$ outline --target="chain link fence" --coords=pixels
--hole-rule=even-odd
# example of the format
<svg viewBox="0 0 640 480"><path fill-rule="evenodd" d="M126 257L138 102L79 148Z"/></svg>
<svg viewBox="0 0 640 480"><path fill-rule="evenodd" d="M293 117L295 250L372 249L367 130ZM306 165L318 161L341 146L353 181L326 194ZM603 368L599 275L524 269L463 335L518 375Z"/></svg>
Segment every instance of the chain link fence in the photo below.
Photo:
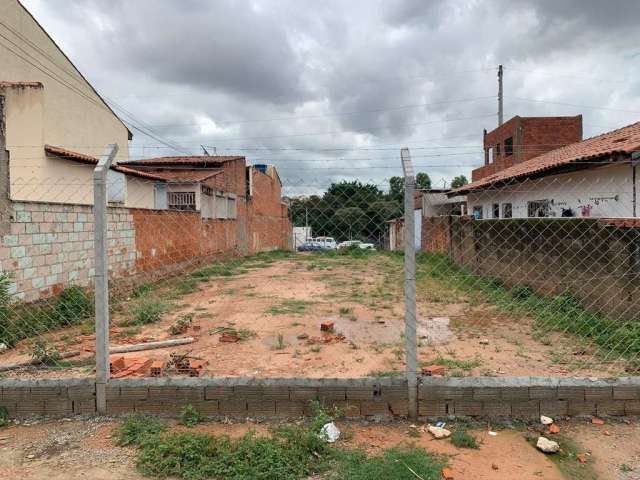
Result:
<svg viewBox="0 0 640 480"><path fill-rule="evenodd" d="M109 282L108 299L109 328L96 337L95 300L100 272L96 256L97 222L93 204L95 165L74 164L74 179L45 188L54 195L41 202L34 196L46 186L15 182L14 196L4 213L2 277L0 283L0 370L4 376L31 377L96 376L96 348L110 349L110 378L177 376L307 377L312 378L402 377L406 375L482 376L623 376L637 373L640 342L637 331L640 263L640 226L634 218L635 190L626 170L612 176L580 172L482 188L470 184L454 191L425 188L417 171L414 194L401 175L383 181L354 178L319 183L299 178L282 178L272 165L247 165L243 156L179 160L168 158L115 164L106 177L105 245ZM405 264L408 244L416 247L415 272ZM416 315L406 285L415 278ZM405 233L407 209L415 225L414 235Z"/></svg>

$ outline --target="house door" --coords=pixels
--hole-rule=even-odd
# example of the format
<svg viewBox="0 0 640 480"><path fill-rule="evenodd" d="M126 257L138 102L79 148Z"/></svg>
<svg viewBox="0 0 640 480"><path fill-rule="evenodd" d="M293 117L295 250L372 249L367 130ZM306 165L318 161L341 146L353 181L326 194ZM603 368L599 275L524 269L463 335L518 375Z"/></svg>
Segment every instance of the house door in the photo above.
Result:
<svg viewBox="0 0 640 480"><path fill-rule="evenodd" d="M167 201L167 185L164 183L155 183L155 198L154 205L155 209L165 210L168 208Z"/></svg>

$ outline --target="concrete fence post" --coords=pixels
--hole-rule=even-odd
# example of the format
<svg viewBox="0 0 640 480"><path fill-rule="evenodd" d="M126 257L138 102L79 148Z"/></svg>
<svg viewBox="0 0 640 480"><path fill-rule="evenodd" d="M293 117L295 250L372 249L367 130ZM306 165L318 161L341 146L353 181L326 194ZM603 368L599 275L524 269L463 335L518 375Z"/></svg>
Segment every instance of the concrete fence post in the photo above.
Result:
<svg viewBox="0 0 640 480"><path fill-rule="evenodd" d="M118 144L109 144L100 158L93 174L94 202L94 217L95 221L94 236L95 278L95 321L96 343L96 406L98 414L106 414L106 386L109 379L109 314L107 246L108 242L107 195L107 175L112 162L118 151Z"/></svg>
<svg viewBox="0 0 640 480"><path fill-rule="evenodd" d="M417 344L416 321L416 274L414 204L415 176L408 148L402 148L401 153L401 158L404 176L404 265L405 321L405 350L406 372L408 387L408 408L409 418L416 419L418 414L417 391Z"/></svg>

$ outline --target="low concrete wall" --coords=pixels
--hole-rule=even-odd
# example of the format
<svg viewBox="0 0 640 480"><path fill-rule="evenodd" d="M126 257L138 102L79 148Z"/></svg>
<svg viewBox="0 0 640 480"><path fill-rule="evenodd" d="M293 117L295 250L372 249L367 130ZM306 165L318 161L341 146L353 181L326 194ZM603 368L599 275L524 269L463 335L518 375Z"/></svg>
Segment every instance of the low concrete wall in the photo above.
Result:
<svg viewBox="0 0 640 480"><path fill-rule="evenodd" d="M127 379L110 381L107 392L107 414L114 415L137 411L166 416L176 416L184 405L191 404L207 417L298 417L312 414L309 401L317 400L327 407L339 407L347 417L406 417L408 410L406 381L402 379L256 379L235 378L187 378ZM480 377L456 378L435 378L423 378L418 388L419 416L436 418L459 417L536 419L541 415L556 416L579 416L592 415L607 416L640 415L640 377L601 380L527 377L505 378ZM10 415L17 417L95 414L95 387L92 379L40 380L5 380L0 380L0 406L6 407Z"/></svg>

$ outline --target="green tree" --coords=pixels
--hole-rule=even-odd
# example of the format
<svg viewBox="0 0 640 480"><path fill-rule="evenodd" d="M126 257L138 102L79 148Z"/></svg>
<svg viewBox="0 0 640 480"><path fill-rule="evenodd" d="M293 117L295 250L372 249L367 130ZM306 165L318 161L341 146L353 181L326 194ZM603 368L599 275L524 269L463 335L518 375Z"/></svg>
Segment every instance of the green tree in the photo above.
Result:
<svg viewBox="0 0 640 480"><path fill-rule="evenodd" d="M451 183L451 188L453 189L461 187L469 183L467 178L463 175L459 175L454 178Z"/></svg>
<svg viewBox="0 0 640 480"><path fill-rule="evenodd" d="M402 203L404 196L404 179L398 176L394 176L389 179L389 197L397 202Z"/></svg>
<svg viewBox="0 0 640 480"><path fill-rule="evenodd" d="M358 207L347 207L336 210L333 216L333 229L337 233L333 236L341 240L346 239L359 239L362 235L369 220L363 210Z"/></svg>
<svg viewBox="0 0 640 480"><path fill-rule="evenodd" d="M416 185L416 189L423 190L427 190L431 189L431 180L429 176L426 172L419 172L416 176L415 181Z"/></svg>

